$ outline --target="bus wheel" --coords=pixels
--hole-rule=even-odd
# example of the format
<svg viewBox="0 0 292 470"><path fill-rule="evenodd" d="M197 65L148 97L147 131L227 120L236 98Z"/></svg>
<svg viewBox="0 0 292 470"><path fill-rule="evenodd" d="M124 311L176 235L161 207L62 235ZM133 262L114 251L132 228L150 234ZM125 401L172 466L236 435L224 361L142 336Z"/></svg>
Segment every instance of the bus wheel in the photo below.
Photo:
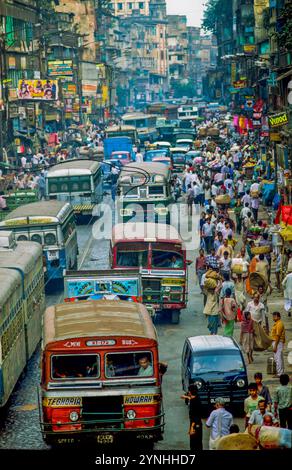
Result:
<svg viewBox="0 0 292 470"><path fill-rule="evenodd" d="M172 310L171 317L171 323L174 324L179 324L180 316L180 311L176 309L174 310Z"/></svg>

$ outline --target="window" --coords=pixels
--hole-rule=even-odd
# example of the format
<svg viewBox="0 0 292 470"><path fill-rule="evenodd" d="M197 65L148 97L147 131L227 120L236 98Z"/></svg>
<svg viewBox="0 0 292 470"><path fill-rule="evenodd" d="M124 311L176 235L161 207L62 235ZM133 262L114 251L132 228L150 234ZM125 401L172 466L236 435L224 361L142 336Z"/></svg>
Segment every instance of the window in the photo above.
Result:
<svg viewBox="0 0 292 470"><path fill-rule="evenodd" d="M123 5L124 7L123 3L118 3L118 9L119 11L123 10Z"/></svg>
<svg viewBox="0 0 292 470"><path fill-rule="evenodd" d="M211 372L225 372L240 371L244 371L244 367L240 353L237 351L217 351L211 354L208 352L195 355L193 359L192 370L193 374L201 374Z"/></svg>
<svg viewBox="0 0 292 470"><path fill-rule="evenodd" d="M139 3L138 6L139 4L139 9L144 9L144 2L139 2Z"/></svg>
<svg viewBox="0 0 292 470"><path fill-rule="evenodd" d="M137 267L141 266L146 267L148 258L148 249L147 244L141 243L136 243L135 246L131 245L123 246L124 244L118 248L117 253L117 265L121 267Z"/></svg>
<svg viewBox="0 0 292 470"><path fill-rule="evenodd" d="M38 242L36 243L42 244L42 239L41 235L37 234L33 234L32 236L31 234L31 241Z"/></svg>
<svg viewBox="0 0 292 470"><path fill-rule="evenodd" d="M107 354L105 362L105 374L107 378L118 377L134 377L132 376L141 377L153 377L153 357L151 352L145 351L146 352L117 353Z"/></svg>
<svg viewBox="0 0 292 470"><path fill-rule="evenodd" d="M152 255L152 266L155 267L176 268L182 268L183 266L183 260L181 255L175 252L171 252L162 250L153 250Z"/></svg>
<svg viewBox="0 0 292 470"><path fill-rule="evenodd" d="M17 241L27 241L28 239L29 238L25 235L21 235L17 237Z"/></svg>
<svg viewBox="0 0 292 470"><path fill-rule="evenodd" d="M53 379L78 378L88 378L92 377L96 378L100 376L100 365L99 356L94 354L84 354L80 355L64 355L52 356L51 365L51 375Z"/></svg>
<svg viewBox="0 0 292 470"><path fill-rule="evenodd" d="M126 5L128 5L128 9L131 10L133 9L133 3L131 2Z"/></svg>
<svg viewBox="0 0 292 470"><path fill-rule="evenodd" d="M55 245L57 242L56 235L53 233L46 233L44 237L44 241L45 245Z"/></svg>
<svg viewBox="0 0 292 470"><path fill-rule="evenodd" d="M164 195L164 187L162 186L149 186L148 190L148 194L151 195Z"/></svg>

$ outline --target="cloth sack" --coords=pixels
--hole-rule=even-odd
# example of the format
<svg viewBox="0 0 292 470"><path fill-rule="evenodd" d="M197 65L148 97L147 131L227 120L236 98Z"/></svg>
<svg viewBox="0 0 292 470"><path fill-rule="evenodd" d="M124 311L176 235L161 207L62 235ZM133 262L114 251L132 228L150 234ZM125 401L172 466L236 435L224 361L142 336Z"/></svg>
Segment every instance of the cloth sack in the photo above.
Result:
<svg viewBox="0 0 292 470"><path fill-rule="evenodd" d="M259 323L255 322L254 323L254 350L257 351L263 351L267 349L271 346L273 341L266 333L263 328Z"/></svg>

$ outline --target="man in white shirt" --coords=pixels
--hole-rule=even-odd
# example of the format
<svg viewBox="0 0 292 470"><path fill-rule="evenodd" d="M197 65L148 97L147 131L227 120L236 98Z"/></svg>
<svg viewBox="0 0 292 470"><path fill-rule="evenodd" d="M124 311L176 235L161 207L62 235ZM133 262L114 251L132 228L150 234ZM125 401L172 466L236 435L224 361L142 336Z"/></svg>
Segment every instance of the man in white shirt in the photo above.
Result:
<svg viewBox="0 0 292 470"><path fill-rule="evenodd" d="M248 203L245 203L245 205L243 209L241 210L240 215L240 216L242 220L246 217L248 216L246 215L250 212L250 208Z"/></svg>
<svg viewBox="0 0 292 470"><path fill-rule="evenodd" d="M265 313L266 313L264 304L260 302L260 296L259 294L255 294L253 300L247 303L246 311L250 311L252 320L256 322L257 323L262 324L263 327L265 327L265 320L266 322Z"/></svg>
<svg viewBox="0 0 292 470"><path fill-rule="evenodd" d="M210 434L209 445L209 450L216 450L216 444L220 437L226 436L226 435L230 434L230 427L233 423L233 418L232 414L228 412L225 408L225 403L223 398L218 397L215 402L215 410L211 412L209 417L206 422L207 428L211 428Z"/></svg>
<svg viewBox="0 0 292 470"><path fill-rule="evenodd" d="M218 188L219 190L218 186L217 186L213 183L211 187L211 193L212 197L214 197L215 198L218 194Z"/></svg>
<svg viewBox="0 0 292 470"><path fill-rule="evenodd" d="M25 156L23 155L21 158L21 164L23 169L27 168L26 167L27 160Z"/></svg>
<svg viewBox="0 0 292 470"><path fill-rule="evenodd" d="M251 202L251 198L249 192L249 191L248 189L243 197L242 197L241 201L244 206L245 206L245 205L247 202L250 208Z"/></svg>
<svg viewBox="0 0 292 470"><path fill-rule="evenodd" d="M222 234L222 230L225 229L224 219L221 215L219 218L219 221L216 226L216 231L218 235L218 232L221 232Z"/></svg>
<svg viewBox="0 0 292 470"><path fill-rule="evenodd" d="M143 163L143 155L140 150L138 150L135 157L136 159L136 163Z"/></svg>
<svg viewBox="0 0 292 470"><path fill-rule="evenodd" d="M245 191L245 187L246 185L242 177L240 177L237 182L237 189L238 197L242 198L244 195Z"/></svg>

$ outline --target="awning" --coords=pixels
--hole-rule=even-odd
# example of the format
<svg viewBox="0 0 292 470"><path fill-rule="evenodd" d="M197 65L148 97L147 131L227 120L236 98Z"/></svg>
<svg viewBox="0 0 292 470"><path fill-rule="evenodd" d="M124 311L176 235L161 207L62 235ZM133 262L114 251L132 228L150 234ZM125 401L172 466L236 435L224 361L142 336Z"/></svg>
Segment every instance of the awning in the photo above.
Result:
<svg viewBox="0 0 292 470"><path fill-rule="evenodd" d="M292 75L292 67L290 70L281 75L277 78L277 81L279 81L291 75Z"/></svg>

